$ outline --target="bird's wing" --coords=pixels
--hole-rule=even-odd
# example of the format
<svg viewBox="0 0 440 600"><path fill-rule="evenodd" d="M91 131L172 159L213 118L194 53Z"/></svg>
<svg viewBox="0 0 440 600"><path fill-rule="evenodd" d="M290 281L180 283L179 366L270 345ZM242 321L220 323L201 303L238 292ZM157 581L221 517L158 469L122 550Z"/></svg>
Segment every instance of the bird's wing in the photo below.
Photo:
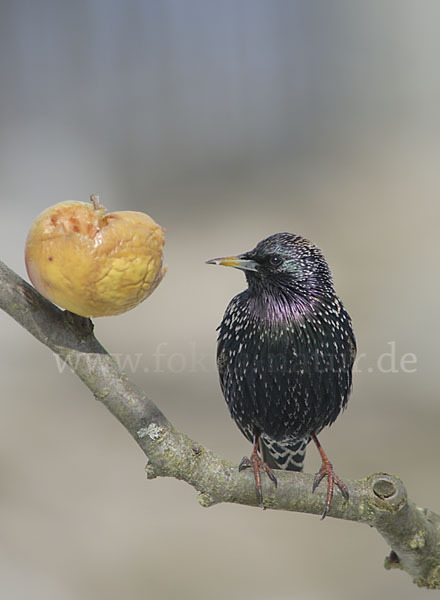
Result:
<svg viewBox="0 0 440 600"><path fill-rule="evenodd" d="M350 357L350 368L352 368L354 364L356 358L357 350L357 346L355 337L353 332L352 329L349 332Z"/></svg>
<svg viewBox="0 0 440 600"><path fill-rule="evenodd" d="M224 382L225 372L227 364L226 356L223 350L223 343L219 339L217 350L217 366L219 375L220 383L223 394L224 394Z"/></svg>

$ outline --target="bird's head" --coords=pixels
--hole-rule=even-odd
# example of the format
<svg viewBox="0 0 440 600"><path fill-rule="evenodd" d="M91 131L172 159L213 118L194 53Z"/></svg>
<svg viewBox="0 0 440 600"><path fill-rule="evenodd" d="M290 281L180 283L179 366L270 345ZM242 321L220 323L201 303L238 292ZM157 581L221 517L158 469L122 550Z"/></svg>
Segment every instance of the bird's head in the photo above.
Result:
<svg viewBox="0 0 440 600"><path fill-rule="evenodd" d="M301 236L288 233L277 233L259 242L253 250L234 256L218 258L207 261L208 264L212 264L235 267L245 272L250 289L269 288L278 288L300 294L308 294L319 293L333 288L330 270L320 249Z"/></svg>

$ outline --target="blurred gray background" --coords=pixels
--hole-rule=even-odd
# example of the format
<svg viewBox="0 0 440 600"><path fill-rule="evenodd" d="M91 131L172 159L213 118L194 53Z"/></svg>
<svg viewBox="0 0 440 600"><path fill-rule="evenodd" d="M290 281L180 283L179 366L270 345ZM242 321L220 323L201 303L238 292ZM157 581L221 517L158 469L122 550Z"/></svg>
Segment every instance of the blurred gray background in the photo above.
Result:
<svg viewBox="0 0 440 600"><path fill-rule="evenodd" d="M25 237L33 219L47 206L66 199L85 200L96 191L107 208L144 210L167 229L167 277L149 300L125 316L95 320L97 337L125 364L130 377L146 390L177 427L226 458L238 462L250 449L229 416L218 385L214 361L216 329L229 299L245 286L241 272L204 265L207 258L248 250L266 235L285 230L305 235L322 248L332 268L337 290L352 315L361 353L348 410L320 437L340 476L351 479L382 470L400 475L418 504L440 511L438 467L440 407L438 400L438 237L440 177L440 3L428 0L348 1L242 0L95 0L79 2L4 0L0 3L0 153L1 259L25 277L23 254ZM239 600L427 598L429 592L416 588L405 573L384 571L382 564L388 548L375 532L364 526L311 516L228 506L201 509L193 490L179 481L144 479L145 457L121 426L51 354L4 314L0 314L1 339L0 504L0 594L3 598L59 600L205 598ZM316 450L310 446L305 469L314 473L320 464ZM417 364L400 363L408 352L416 356Z"/></svg>

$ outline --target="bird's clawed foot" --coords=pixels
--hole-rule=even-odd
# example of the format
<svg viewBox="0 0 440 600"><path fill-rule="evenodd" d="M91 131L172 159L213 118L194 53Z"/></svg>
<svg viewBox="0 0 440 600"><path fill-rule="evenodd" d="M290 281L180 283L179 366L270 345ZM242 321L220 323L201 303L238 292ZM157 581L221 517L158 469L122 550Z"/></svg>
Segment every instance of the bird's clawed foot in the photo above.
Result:
<svg viewBox="0 0 440 600"><path fill-rule="evenodd" d="M313 493L326 476L328 480L327 492L327 496L323 513L321 519L323 519L327 516L333 496L334 490L334 485L336 484L346 501L349 499L349 493L346 485L334 472L332 464L329 461L325 462L323 461L319 472L315 476L312 489Z"/></svg>
<svg viewBox="0 0 440 600"><path fill-rule="evenodd" d="M240 472L249 467L252 467L254 474L257 494L259 501L259 505L263 507L263 497L261 485L261 469L264 469L270 480L274 483L275 487L277 486L277 480L272 470L258 455L258 437L254 441L254 448L250 457L243 457L239 465L239 470Z"/></svg>
<svg viewBox="0 0 440 600"><path fill-rule="evenodd" d="M326 476L328 480L327 492L327 496L321 520L327 516L333 496L335 483L341 492L345 500L349 500L349 492L346 485L334 472L333 466L327 457L323 449L315 435L311 435L312 438L317 446L322 458L322 462L320 470L315 476L312 488L313 493Z"/></svg>

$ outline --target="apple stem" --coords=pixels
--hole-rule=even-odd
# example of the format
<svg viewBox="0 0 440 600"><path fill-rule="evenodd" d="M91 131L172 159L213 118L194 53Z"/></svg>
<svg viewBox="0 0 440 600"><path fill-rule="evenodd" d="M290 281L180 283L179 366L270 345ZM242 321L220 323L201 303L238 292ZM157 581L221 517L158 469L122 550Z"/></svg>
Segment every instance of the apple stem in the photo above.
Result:
<svg viewBox="0 0 440 600"><path fill-rule="evenodd" d="M97 194L91 194L90 196L90 200L93 204L94 208L94 210L98 210L99 206L99 195Z"/></svg>

